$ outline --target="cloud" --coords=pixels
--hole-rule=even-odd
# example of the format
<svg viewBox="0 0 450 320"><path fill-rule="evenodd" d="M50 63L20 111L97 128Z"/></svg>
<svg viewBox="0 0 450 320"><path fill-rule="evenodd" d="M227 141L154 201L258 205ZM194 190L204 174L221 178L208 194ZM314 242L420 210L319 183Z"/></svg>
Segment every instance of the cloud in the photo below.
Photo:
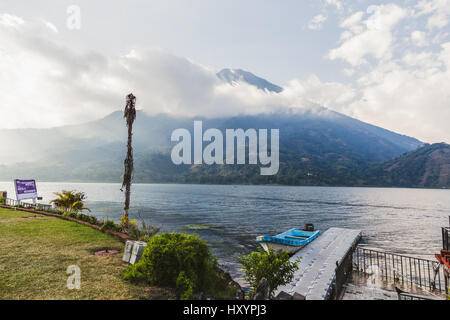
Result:
<svg viewBox="0 0 450 320"><path fill-rule="evenodd" d="M386 4L379 6L370 6L366 12L360 11L352 13L341 21L340 26L343 30L340 36L340 44L335 48L330 50L327 57L331 60L342 60L349 64L352 68L344 68L343 72L355 81L341 88L336 84L328 85L318 84L313 91L321 97L336 95L336 87L343 92L348 99L343 103L336 98L332 101L317 101L335 110L379 126L398 132L408 134L429 142L450 141L450 130L447 123L450 118L450 109L447 102L450 98L450 42L446 42L449 33L439 30L447 23L450 1L437 0L435 1L421 1L413 7L401 7L395 4ZM425 23L425 30L419 28Z"/></svg>
<svg viewBox="0 0 450 320"><path fill-rule="evenodd" d="M450 118L450 44L441 30L421 30L418 24L399 35L396 28L403 19L416 19L417 14L393 4L377 7L368 14L361 11L354 12L340 23L342 31L338 47L330 50L329 58L346 62L347 66L342 69L349 77L348 82L322 80L313 74L305 79L294 79L286 83L281 93L265 92L245 83L231 85L218 80L215 70L185 58L170 54L160 49L133 48L118 56L107 56L93 52L75 51L64 45L60 33L45 21L28 21L12 15L0 15L0 112L6 121L1 121L0 126L12 128L29 127L45 127L79 123L100 118L123 107L126 93L133 92L137 97L138 108L152 114L164 113L173 115L210 117L229 116L286 110L323 112L323 106L400 133L407 134L429 142L450 141L448 122Z"/></svg>
<svg viewBox="0 0 450 320"><path fill-rule="evenodd" d="M308 25L308 28L312 30L321 30L324 22L327 20L327 17L321 14L319 14L312 18Z"/></svg>
<svg viewBox="0 0 450 320"><path fill-rule="evenodd" d="M448 108L448 102L450 98L450 43L444 43L441 48L441 52L437 54L428 53L414 54L405 57L405 60L409 60L407 68L398 63L392 63L381 65L373 70L365 77L359 90L364 98L350 104L347 108L347 113L359 118L387 128L401 132L414 132L414 135L429 142L450 141L450 132L448 125L448 119L450 119L450 108Z"/></svg>
<svg viewBox="0 0 450 320"><path fill-rule="evenodd" d="M337 48L331 50L327 57L332 60L341 59L346 61L354 66L365 64L368 56L378 59L389 59L392 55L394 40L392 33L392 28L402 20L407 14L406 10L394 4L388 4L369 8L370 15L366 20L362 20L363 15L362 12L357 12L342 22L341 27L348 29L341 35L342 44Z"/></svg>
<svg viewBox="0 0 450 320"><path fill-rule="evenodd" d="M341 1L337 0L326 0L326 3L327 5L336 7L338 10L342 10L343 8L343 3Z"/></svg>
<svg viewBox="0 0 450 320"><path fill-rule="evenodd" d="M417 46L422 47L427 46L429 43L426 33L422 31L417 30L411 33L411 39L413 43Z"/></svg>
<svg viewBox="0 0 450 320"><path fill-rule="evenodd" d="M421 0L415 7L416 12L416 16L428 15L427 25L428 29L440 29L448 25L450 18L450 0Z"/></svg>
<svg viewBox="0 0 450 320"><path fill-rule="evenodd" d="M135 48L118 57L108 57L97 53L73 51L63 45L58 33L50 24L44 21L27 21L11 15L0 15L0 84L1 114L9 120L0 124L3 128L28 127L49 127L83 122L99 118L123 107L126 93L133 92L137 97L137 106L147 112L153 114L163 113L181 116L197 116L212 117L259 113L292 108L299 110L315 107L307 101L297 87L288 87L280 94L262 91L248 84L230 85L219 80L215 70L181 57L176 56L159 49Z"/></svg>

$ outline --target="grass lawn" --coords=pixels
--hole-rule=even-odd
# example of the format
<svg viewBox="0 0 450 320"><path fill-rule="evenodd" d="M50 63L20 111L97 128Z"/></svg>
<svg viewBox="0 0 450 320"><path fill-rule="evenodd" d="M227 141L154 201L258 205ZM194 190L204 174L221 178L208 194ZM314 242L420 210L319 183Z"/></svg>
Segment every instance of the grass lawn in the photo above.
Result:
<svg viewBox="0 0 450 320"><path fill-rule="evenodd" d="M131 284L122 279L122 274L128 265L121 260L124 246L122 242L112 236L98 231L86 226L57 218L0 208L0 299L173 299L174 295L170 290L159 288ZM78 265L81 270L81 289L69 290L66 285L69 276L66 272L69 265ZM120 254L109 256L95 256L93 252L105 249L120 250Z"/></svg>

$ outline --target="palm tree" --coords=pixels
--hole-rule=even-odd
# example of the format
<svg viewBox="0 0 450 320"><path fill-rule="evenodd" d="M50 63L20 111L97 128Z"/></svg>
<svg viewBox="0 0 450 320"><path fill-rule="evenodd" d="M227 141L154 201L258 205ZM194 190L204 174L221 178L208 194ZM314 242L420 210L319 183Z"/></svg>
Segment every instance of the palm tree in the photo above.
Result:
<svg viewBox="0 0 450 320"><path fill-rule="evenodd" d="M84 207L84 202L87 198L85 193L72 191L63 190L62 192L53 193L59 197L51 201L53 203L59 208L60 208L67 212L68 211L77 213L81 211L86 210L90 212L90 209Z"/></svg>
<svg viewBox="0 0 450 320"><path fill-rule="evenodd" d="M128 130L127 153L124 163L124 171L123 182L121 192L125 186L125 198L124 215L122 218L122 224L124 228L128 228L128 215L130 200L131 185L133 174L133 159L132 136L132 129L134 121L136 117L136 110L135 108L136 98L131 92L126 98L126 104L124 112L124 118L126 118L126 123Z"/></svg>

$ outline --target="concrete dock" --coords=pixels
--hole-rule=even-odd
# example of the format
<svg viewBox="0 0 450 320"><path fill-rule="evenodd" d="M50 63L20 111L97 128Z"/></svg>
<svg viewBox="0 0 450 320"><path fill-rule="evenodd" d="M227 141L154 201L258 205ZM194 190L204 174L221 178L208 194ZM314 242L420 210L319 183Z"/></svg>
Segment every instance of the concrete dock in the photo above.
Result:
<svg viewBox="0 0 450 320"><path fill-rule="evenodd" d="M361 238L361 230L338 228L330 228L321 235L318 238L295 254L291 259L292 261L301 256L301 261L298 263L299 269L295 272L293 281L289 284L284 286L280 286L275 292L275 297L282 291L292 296L296 293L302 295L308 300L325 300L330 298L332 289L335 285L336 273L337 266L341 266L343 262L354 249Z"/></svg>

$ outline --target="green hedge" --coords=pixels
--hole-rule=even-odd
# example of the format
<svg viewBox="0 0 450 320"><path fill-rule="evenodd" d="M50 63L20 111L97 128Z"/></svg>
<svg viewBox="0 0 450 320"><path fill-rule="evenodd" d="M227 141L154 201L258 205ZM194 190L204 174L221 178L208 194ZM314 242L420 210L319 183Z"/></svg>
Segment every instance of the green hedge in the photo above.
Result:
<svg viewBox="0 0 450 320"><path fill-rule="evenodd" d="M226 291L226 287L221 280L217 272L218 262L212 255L209 248L205 242L195 235L188 235L176 233L165 233L165 234L153 236L148 243L144 251L141 259L137 264L129 266L125 273L125 279L136 281L144 281L152 285L175 288L180 299L191 299L195 293L202 292L206 294L213 294L217 295L219 291Z"/></svg>
<svg viewBox="0 0 450 320"><path fill-rule="evenodd" d="M102 232L103 231L106 230L118 232L123 232L123 230L121 226L117 224L113 221L109 220L105 220L101 227Z"/></svg>

